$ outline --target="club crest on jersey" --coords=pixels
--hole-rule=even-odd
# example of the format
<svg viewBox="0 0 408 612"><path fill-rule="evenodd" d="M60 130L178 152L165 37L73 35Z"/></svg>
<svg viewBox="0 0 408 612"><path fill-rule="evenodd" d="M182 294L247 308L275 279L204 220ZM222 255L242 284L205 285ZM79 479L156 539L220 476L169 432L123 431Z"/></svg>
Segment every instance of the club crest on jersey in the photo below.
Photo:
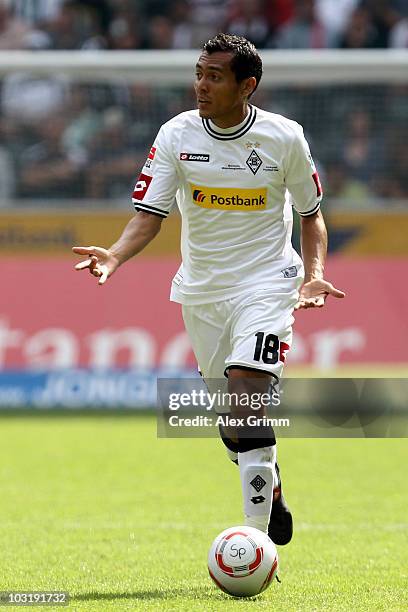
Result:
<svg viewBox="0 0 408 612"><path fill-rule="evenodd" d="M203 208L233 211L240 211L247 212L257 210L266 210L267 190L266 188L251 189L207 187L190 184L193 202L198 206Z"/></svg>
<svg viewBox="0 0 408 612"><path fill-rule="evenodd" d="M180 153L180 160L183 161L206 162L210 162L210 158L209 154L193 153L188 153L182 152L184 153Z"/></svg>
<svg viewBox="0 0 408 612"><path fill-rule="evenodd" d="M253 149L246 162L247 165L253 174L255 175L263 163L261 159L254 149Z"/></svg>
<svg viewBox="0 0 408 612"><path fill-rule="evenodd" d="M157 149L156 147L152 146L149 153L148 158L150 160L154 160Z"/></svg>

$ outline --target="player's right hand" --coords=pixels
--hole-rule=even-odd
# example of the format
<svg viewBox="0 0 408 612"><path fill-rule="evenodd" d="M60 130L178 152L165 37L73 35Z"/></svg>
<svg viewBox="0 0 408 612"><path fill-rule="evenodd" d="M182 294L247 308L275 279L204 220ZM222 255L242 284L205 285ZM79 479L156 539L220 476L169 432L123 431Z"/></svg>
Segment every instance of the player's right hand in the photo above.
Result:
<svg viewBox="0 0 408 612"><path fill-rule="evenodd" d="M87 257L85 260L80 262L75 265L75 269L79 271L87 268L92 275L99 278L98 284L102 286L113 273L119 265L119 261L113 253L105 248L93 246L87 247L75 246L71 248L73 252L79 255L83 255Z"/></svg>

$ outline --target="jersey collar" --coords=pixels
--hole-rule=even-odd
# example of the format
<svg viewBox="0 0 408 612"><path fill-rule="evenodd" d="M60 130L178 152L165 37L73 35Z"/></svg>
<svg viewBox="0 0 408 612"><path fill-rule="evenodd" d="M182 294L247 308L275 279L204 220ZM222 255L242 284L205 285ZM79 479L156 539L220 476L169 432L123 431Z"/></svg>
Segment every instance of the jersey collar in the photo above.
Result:
<svg viewBox="0 0 408 612"><path fill-rule="evenodd" d="M249 104L249 111L243 122L236 126L228 128L221 128L215 125L210 119L202 118L203 127L210 136L218 140L232 140L242 137L252 126L256 119L256 108Z"/></svg>

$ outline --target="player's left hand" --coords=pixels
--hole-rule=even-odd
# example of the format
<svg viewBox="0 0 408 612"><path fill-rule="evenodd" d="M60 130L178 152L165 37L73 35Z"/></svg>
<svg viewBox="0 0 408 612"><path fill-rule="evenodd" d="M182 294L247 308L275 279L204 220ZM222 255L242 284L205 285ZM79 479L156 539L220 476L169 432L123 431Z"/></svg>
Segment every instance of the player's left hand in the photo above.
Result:
<svg viewBox="0 0 408 612"><path fill-rule="evenodd" d="M344 298L346 294L342 291L337 289L329 282L322 279L315 279L304 284L300 290L298 303L295 306L295 310L311 308L319 308L323 307L328 296L330 295L337 298Z"/></svg>

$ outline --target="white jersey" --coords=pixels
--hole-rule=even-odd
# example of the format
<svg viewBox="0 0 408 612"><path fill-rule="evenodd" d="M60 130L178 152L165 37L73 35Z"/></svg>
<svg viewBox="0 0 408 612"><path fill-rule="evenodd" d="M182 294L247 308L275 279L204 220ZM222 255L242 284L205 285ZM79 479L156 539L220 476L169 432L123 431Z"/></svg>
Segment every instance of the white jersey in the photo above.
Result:
<svg viewBox="0 0 408 612"><path fill-rule="evenodd" d="M301 216L311 215L319 209L322 194L318 175L300 125L279 115L267 112L250 105L248 115L241 124L231 128L221 129L209 120L201 118L196 110L181 113L162 126L152 147L133 194L133 200L136 210L149 212L164 217L168 216L176 199L182 218L182 231L181 242L182 264L172 282L171 299L184 304L209 303L229 298L251 289L272 289L278 292L287 290L288 280L303 275L302 261L291 245L292 221L292 205Z"/></svg>

